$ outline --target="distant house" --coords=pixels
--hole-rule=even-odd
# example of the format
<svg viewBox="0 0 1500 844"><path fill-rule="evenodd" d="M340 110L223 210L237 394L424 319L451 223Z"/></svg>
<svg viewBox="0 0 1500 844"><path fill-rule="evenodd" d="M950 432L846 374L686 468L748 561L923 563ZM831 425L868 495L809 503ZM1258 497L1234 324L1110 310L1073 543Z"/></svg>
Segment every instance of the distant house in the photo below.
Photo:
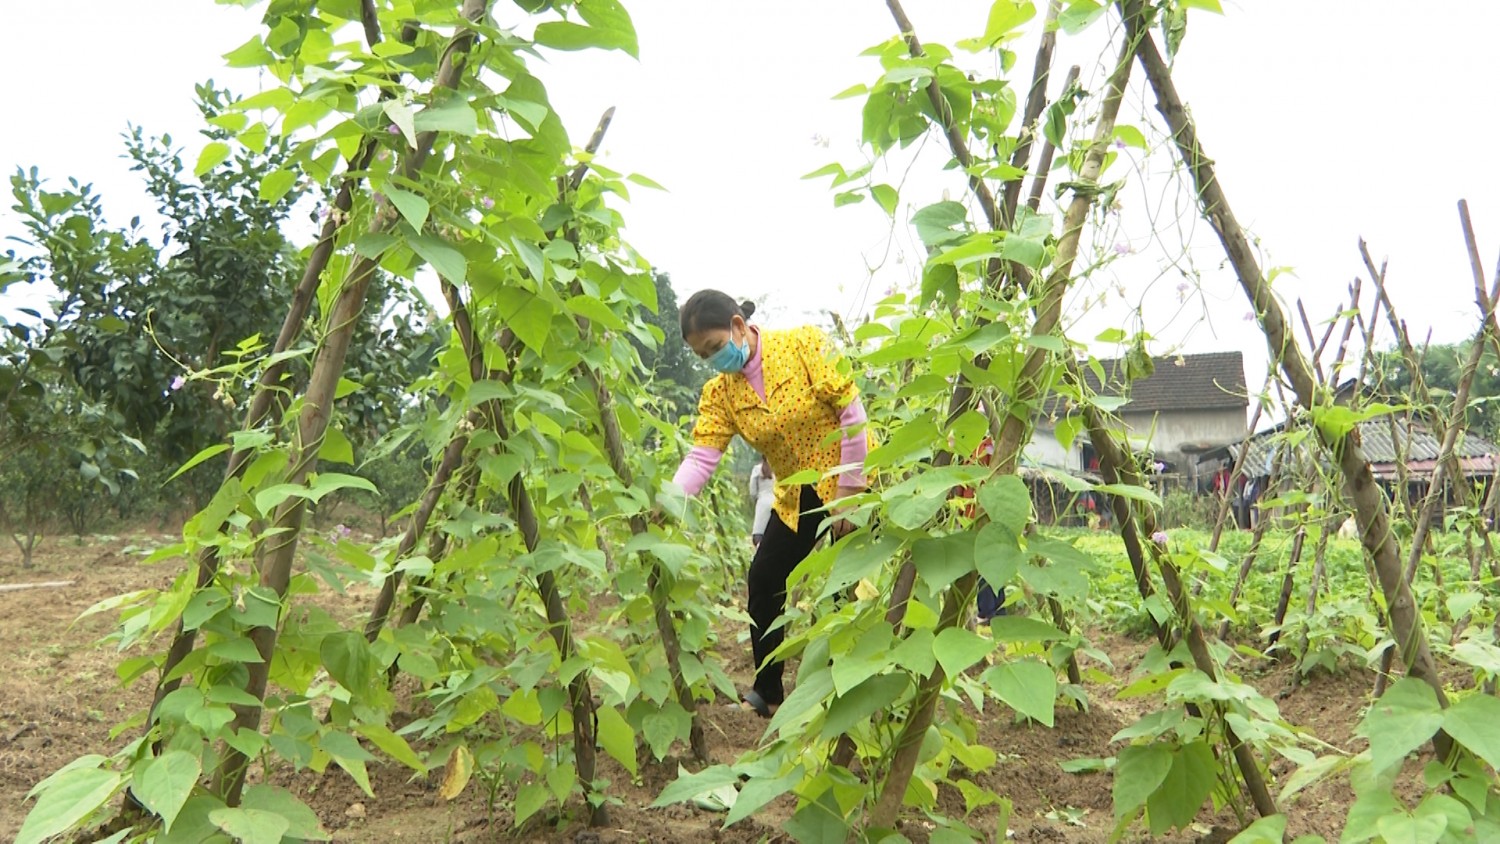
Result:
<svg viewBox="0 0 1500 844"><path fill-rule="evenodd" d="M1200 487L1203 481L1195 475L1198 454L1245 438L1248 401L1242 353L1235 351L1154 358L1154 371L1147 377L1128 382L1124 360L1101 360L1106 379L1101 382L1091 368L1085 370L1089 388L1097 395L1127 399L1115 412L1126 426L1134 449L1151 455L1165 473L1181 475L1185 481ZM1031 464L1070 471L1096 471L1097 461L1085 435L1077 438L1070 449L1064 449L1055 436L1057 421L1068 413L1060 401L1046 408L1026 455Z"/></svg>
<svg viewBox="0 0 1500 844"><path fill-rule="evenodd" d="M1411 493L1421 494L1427 487L1441 455L1441 442L1423 422L1398 414L1360 421L1357 426L1362 450L1376 480L1388 489L1405 475ZM1466 432L1456 443L1455 452L1465 477L1473 481L1484 482L1494 477L1500 465L1500 447L1477 435ZM1250 436L1243 474L1247 480L1267 479L1284 459L1284 441L1275 436L1284 430L1283 424ZM1234 443L1210 450L1201 455L1202 464L1218 466L1231 465L1238 456L1242 443Z"/></svg>

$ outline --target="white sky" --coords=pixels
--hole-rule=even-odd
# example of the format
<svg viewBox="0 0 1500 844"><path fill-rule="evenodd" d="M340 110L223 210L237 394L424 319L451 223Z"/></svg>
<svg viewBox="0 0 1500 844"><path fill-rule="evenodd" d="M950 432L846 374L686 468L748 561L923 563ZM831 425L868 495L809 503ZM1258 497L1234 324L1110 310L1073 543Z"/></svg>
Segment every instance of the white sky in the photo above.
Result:
<svg viewBox="0 0 1500 844"><path fill-rule="evenodd" d="M1477 325L1470 272L1454 206L1461 197L1470 201L1487 273L1493 271L1500 240L1500 174L1485 151L1500 135L1500 78L1489 61L1500 24L1500 4L1477 0L1418 5L1394 0L1229 0L1224 17L1194 11L1174 75L1238 217L1260 239L1264 265L1292 267L1275 285L1288 300L1302 297L1315 322L1333 314L1361 263L1355 244L1365 236L1377 261L1389 255L1391 293L1416 336L1457 341ZM910 285L922 260L905 221L914 210L944 197L968 200L962 185L941 170L947 153L930 140L908 173L896 226L871 202L834 210L826 181L799 178L830 161L859 164L860 100L832 101L832 94L880 75L875 62L857 54L895 33L884 3L843 0L772 0L757 3L626 1L640 37L640 62L619 54L547 53L547 66L536 66L576 144L582 144L605 106L618 106L602 160L615 169L645 174L669 188L665 194L636 187L626 214L629 241L673 278L681 296L707 286L759 301L767 324L804 322L831 308L853 320L888 287ZM0 135L0 169L35 166L58 183L70 175L97 186L113 222L152 214L140 182L120 158L127 121L197 146L193 84L210 77L248 95L261 84L255 73L225 70L220 56L256 32L260 13L200 0L91 0L82 4L0 3L0 78L8 79L7 128ZM1133 151L1106 175L1128 178L1121 229L1097 235L1100 250L1121 242L1135 249L1095 275L1086 293L1124 289L1086 311L1074 300L1080 338L1112 325L1132 328L1138 307L1163 351L1244 350L1252 389L1264 375L1265 348L1211 229L1197 222L1165 148L1145 160ZM969 0L907 0L906 9L923 41L947 44L982 32L989 3ZM1098 89L1112 27L1099 24L1079 38L1061 37L1055 79L1072 63L1082 64L1084 83ZM1179 273L1169 262L1185 239L1202 280L1179 305ZM1121 119L1142 127L1152 111L1137 67ZM1035 37L1013 45L1020 55L1010 78L1024 100ZM496 15L507 26L523 19L512 3L497 0ZM960 55L966 67L993 73L993 57ZM879 180L899 183L909 160L898 157ZM36 295L15 287L3 295L11 307ZM3 213L0 236L18 232L12 215Z"/></svg>

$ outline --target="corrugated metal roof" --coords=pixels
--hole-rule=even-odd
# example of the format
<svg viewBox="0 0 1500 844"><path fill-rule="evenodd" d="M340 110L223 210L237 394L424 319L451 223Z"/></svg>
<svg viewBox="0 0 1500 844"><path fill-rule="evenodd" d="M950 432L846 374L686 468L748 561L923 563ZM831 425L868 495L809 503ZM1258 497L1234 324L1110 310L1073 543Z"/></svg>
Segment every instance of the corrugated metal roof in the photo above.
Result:
<svg viewBox="0 0 1500 844"><path fill-rule="evenodd" d="M1410 471L1417 474L1430 473L1441 453L1441 442L1425 424L1397 415L1365 420L1357 424L1364 457L1375 467L1377 475L1383 472L1382 465L1393 466L1404 457ZM1500 459L1500 447L1473 433L1464 433L1455 445L1455 451L1467 471L1477 474L1493 474L1495 462ZM1282 431L1279 427L1253 435L1245 464L1245 474L1250 477L1268 476L1276 452L1285 450L1285 440L1274 436ZM1232 460L1238 456L1240 443L1233 443L1204 457L1222 457L1226 455Z"/></svg>

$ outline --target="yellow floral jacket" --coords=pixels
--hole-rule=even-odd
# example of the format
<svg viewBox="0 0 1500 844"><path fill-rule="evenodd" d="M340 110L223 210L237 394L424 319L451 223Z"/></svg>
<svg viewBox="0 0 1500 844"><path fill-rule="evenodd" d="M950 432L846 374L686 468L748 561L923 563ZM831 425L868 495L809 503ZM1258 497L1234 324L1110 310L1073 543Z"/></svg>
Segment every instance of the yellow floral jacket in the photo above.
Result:
<svg viewBox="0 0 1500 844"><path fill-rule="evenodd" d="M695 444L724 452L736 433L767 458L777 479L773 510L794 532L798 527L799 489L780 480L810 469L826 473L841 463L840 413L858 396L858 390L849 373L840 369L841 356L832 349L826 335L816 327L806 326L789 330L759 330L760 354L765 393L764 401L742 373L719 374L707 382L702 391L693 438ZM815 485L824 503L833 501L839 478L830 474ZM873 438L866 432L867 441L873 448Z"/></svg>

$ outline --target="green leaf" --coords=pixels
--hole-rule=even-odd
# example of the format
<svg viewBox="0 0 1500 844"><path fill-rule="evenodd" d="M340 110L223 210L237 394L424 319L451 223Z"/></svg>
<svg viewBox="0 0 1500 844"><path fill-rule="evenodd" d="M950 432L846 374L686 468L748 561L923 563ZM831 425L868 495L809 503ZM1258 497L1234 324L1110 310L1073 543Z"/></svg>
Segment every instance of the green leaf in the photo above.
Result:
<svg viewBox="0 0 1500 844"><path fill-rule="evenodd" d="M1258 819L1230 840L1229 844L1283 844L1288 817L1278 814Z"/></svg>
<svg viewBox="0 0 1500 844"><path fill-rule="evenodd" d="M354 457L353 444L340 428L330 427L325 430L324 439L318 451L319 460L334 463L353 465L355 461Z"/></svg>
<svg viewBox="0 0 1500 844"><path fill-rule="evenodd" d="M1018 713L1050 727L1054 725L1054 711L1057 688L1056 676L1051 667L1035 660L1025 659L998 664L985 672L984 680L999 698Z"/></svg>
<svg viewBox="0 0 1500 844"><path fill-rule="evenodd" d="M974 555L975 566L987 583L996 589L1003 586L1013 578L1027 557L1020 547L1016 535L1007 528L992 522L980 529L975 536Z"/></svg>
<svg viewBox="0 0 1500 844"><path fill-rule="evenodd" d="M550 799L550 794L545 784L533 782L522 785L517 793L514 806L515 824L518 827L544 807Z"/></svg>
<svg viewBox="0 0 1500 844"><path fill-rule="evenodd" d="M1376 826L1381 838L1387 842L1403 844L1437 844L1442 838L1447 825L1447 817L1441 814L1409 815L1403 812L1385 815L1377 821Z"/></svg>
<svg viewBox="0 0 1500 844"><path fill-rule="evenodd" d="M1004 615L991 619L990 628L992 637L999 642L1039 642L1056 641L1067 638L1066 634L1051 624L1040 620L1024 616Z"/></svg>
<svg viewBox="0 0 1500 844"><path fill-rule="evenodd" d="M227 143L215 141L207 144L200 153L194 168L194 177L200 177L226 160L230 155L230 148Z"/></svg>
<svg viewBox="0 0 1500 844"><path fill-rule="evenodd" d="M878 184L871 187L871 193L873 198L888 215L894 216L899 200L899 196L896 189L886 184Z"/></svg>
<svg viewBox="0 0 1500 844"><path fill-rule="evenodd" d="M960 627L949 627L938 633L933 646L934 656L949 676L956 676L983 659L994 650L996 643L992 640Z"/></svg>
<svg viewBox="0 0 1500 844"><path fill-rule="evenodd" d="M1224 14L1220 0L1178 0L1179 6L1183 8L1194 8L1209 11L1220 15Z"/></svg>
<svg viewBox="0 0 1500 844"><path fill-rule="evenodd" d="M749 816L789 790L802 781L805 772L800 765L778 778L756 777L745 783L723 823L725 828Z"/></svg>
<svg viewBox="0 0 1500 844"><path fill-rule="evenodd" d="M634 731L614 706L601 706L596 711L598 722L598 736L601 745L607 753L617 761L634 777L638 772L638 762L636 752L636 737Z"/></svg>
<svg viewBox="0 0 1500 844"><path fill-rule="evenodd" d="M1061 11L1058 17L1058 26L1067 34L1074 35L1086 28L1104 14L1106 6L1092 0L1071 0L1067 7Z"/></svg>
<svg viewBox="0 0 1500 844"><path fill-rule="evenodd" d="M430 212L430 203L420 195L386 184L383 189L383 195L396 207L414 231L421 232ZM376 256L384 249L376 249ZM417 247L413 246L415 252Z"/></svg>
<svg viewBox="0 0 1500 844"><path fill-rule="evenodd" d="M1000 255L1006 259L1033 268L1042 266L1046 255L1045 242L1040 239L1022 237L1014 234L1005 237L1000 244Z"/></svg>
<svg viewBox="0 0 1500 844"><path fill-rule="evenodd" d="M366 723L355 727L356 732L368 739L384 753L420 773L427 773L428 767L403 738L382 724Z"/></svg>
<svg viewBox="0 0 1500 844"><path fill-rule="evenodd" d="M1022 536L1031 514L1031 503L1030 494L1025 482L1016 476L1007 474L993 477L984 483L977 492L977 498L992 522L1006 528L1014 536Z"/></svg>
<svg viewBox="0 0 1500 844"><path fill-rule="evenodd" d="M1406 676L1393 684L1371 708L1359 726L1358 733L1369 738L1371 762L1378 771L1399 763L1412 751L1429 740L1444 723L1444 716L1433 690L1423 681Z"/></svg>
<svg viewBox="0 0 1500 844"><path fill-rule="evenodd" d="M398 128L404 137L408 146L417 147L417 142L414 124L414 116L409 106L395 99L385 101L383 108L384 112Z"/></svg>
<svg viewBox="0 0 1500 844"><path fill-rule="evenodd" d="M876 573L897 551L902 543L895 537L884 536L876 538L867 534L851 540L849 545L843 547L835 558L820 598L825 598L842 592L848 587Z"/></svg>
<svg viewBox="0 0 1500 844"><path fill-rule="evenodd" d="M178 814L190 796L202 773L201 766L197 757L184 751L174 750L148 761L136 775L132 787L132 793L149 809L162 817L165 830L169 831Z"/></svg>
<svg viewBox="0 0 1500 844"><path fill-rule="evenodd" d="M1118 124L1114 131L1114 137L1129 147L1145 150L1148 145L1144 134L1136 127L1126 124Z"/></svg>
<svg viewBox="0 0 1500 844"><path fill-rule="evenodd" d="M467 136L473 136L479 133L477 118L474 109L460 99L451 99L440 105L425 108L414 116L414 128L419 131L447 132Z"/></svg>
<svg viewBox="0 0 1500 844"><path fill-rule="evenodd" d="M234 638L213 643L206 648L206 653L211 657L225 662L240 663L261 663L263 660L254 642L247 638Z"/></svg>
<svg viewBox="0 0 1500 844"><path fill-rule="evenodd" d="M1170 773L1173 763L1173 754L1167 745L1159 743L1125 747L1118 755L1114 774L1113 797L1115 817L1122 818L1144 805L1151 794L1157 789Z"/></svg>
<svg viewBox="0 0 1500 844"><path fill-rule="evenodd" d="M182 614L182 625L185 630L196 630L232 603L229 593L222 587L214 585L193 594Z"/></svg>
<svg viewBox="0 0 1500 844"><path fill-rule="evenodd" d="M911 557L918 573L929 586L934 589L947 586L963 575L973 570L973 558L974 546L971 536L965 532L938 538L925 538L917 540L912 546Z"/></svg>
<svg viewBox="0 0 1500 844"><path fill-rule="evenodd" d="M848 732L857 724L877 712L886 708L901 696L910 684L908 675L904 672L870 677L846 693L835 698L829 708L822 733L823 739L829 740Z"/></svg>
<svg viewBox="0 0 1500 844"><path fill-rule="evenodd" d="M319 648L320 658L331 677L351 692L360 692L370 687L378 671L378 663L371 648L362 633L355 631L341 631L324 636Z"/></svg>
<svg viewBox="0 0 1500 844"><path fill-rule="evenodd" d="M296 182L296 174L290 170L279 169L266 175L262 180L258 192L259 199L264 202L276 202L286 195Z"/></svg>
<svg viewBox="0 0 1500 844"><path fill-rule="evenodd" d="M627 37L625 33L564 21L552 21L539 24L534 32L534 40L537 45L565 51L572 51L596 48L605 49L620 49L635 57L636 51L633 29Z"/></svg>
<svg viewBox="0 0 1500 844"><path fill-rule="evenodd" d="M332 837L322 826L316 814L310 807L284 788L266 784L256 784L246 788L242 803L243 808L264 811L279 815L289 822L286 838L304 841L327 841Z"/></svg>
<svg viewBox="0 0 1500 844"><path fill-rule="evenodd" d="M319 747L330 755L337 764L353 778L367 796L374 796L365 763L375 758L361 746L355 738L348 734L333 729L322 734L319 739Z"/></svg>
<svg viewBox="0 0 1500 844"><path fill-rule="evenodd" d="M1217 781L1217 766L1211 749L1205 741L1195 741L1176 748L1173 753L1173 764L1161 786L1149 796L1147 802L1150 825L1153 834L1161 834L1170 827L1185 828L1192 823Z"/></svg>
<svg viewBox="0 0 1500 844"><path fill-rule="evenodd" d="M307 489L305 497L314 503L331 492L344 489L357 489L372 493L378 492L373 483L362 477L340 473L326 472L319 473Z"/></svg>
<svg viewBox="0 0 1500 844"><path fill-rule="evenodd" d="M439 238L423 234L415 234L407 237L407 243L417 255L427 262L441 276L456 286L461 286L467 278L468 261L463 254Z"/></svg>
<svg viewBox="0 0 1500 844"><path fill-rule="evenodd" d="M221 443L204 448L182 465L173 475L168 478L168 483L196 466L229 449L230 445L226 443Z"/></svg>
<svg viewBox="0 0 1500 844"><path fill-rule="evenodd" d="M1036 12L1034 4L1028 0L1021 2L1017 0L995 0L990 10L983 39L986 46L992 47L998 43L1019 36L1017 29L1034 17Z"/></svg>
<svg viewBox="0 0 1500 844"><path fill-rule="evenodd" d="M279 844L291 826L288 819L279 814L259 809L241 808L218 808L210 812L209 816L214 825L244 844Z"/></svg>
<svg viewBox="0 0 1500 844"><path fill-rule="evenodd" d="M676 719L664 712L652 712L645 716L642 723L642 733L657 759L664 759L678 736L678 724Z"/></svg>
<svg viewBox="0 0 1500 844"><path fill-rule="evenodd" d="M953 227L962 225L967 219L967 210L962 204L952 201L943 201L918 210L911 218L911 223L917 230L919 237L925 245L932 246L942 245L962 235L962 233L953 231Z"/></svg>
<svg viewBox="0 0 1500 844"><path fill-rule="evenodd" d="M87 818L112 797L124 779L119 773L95 767L79 767L59 771L38 786L39 798L23 823L16 839L16 844L36 844L70 829Z"/></svg>
<svg viewBox="0 0 1500 844"><path fill-rule="evenodd" d="M782 828L800 844L820 844L850 840L850 831L844 812L837 799L838 788L828 788L814 801L810 801L797 810L791 819L782 824Z"/></svg>
<svg viewBox="0 0 1500 844"><path fill-rule="evenodd" d="M1475 693L1467 696L1453 704L1443 716L1442 727L1449 735L1493 767L1500 768L1500 699L1488 695Z"/></svg>
<svg viewBox="0 0 1500 844"><path fill-rule="evenodd" d="M540 353L545 352L554 310L549 302L534 294L519 289L508 293L499 304L499 311L504 324L511 328L517 337L530 348Z"/></svg>
<svg viewBox="0 0 1500 844"><path fill-rule="evenodd" d="M691 799L713 791L724 786L737 783L739 778L735 771L726 765L713 765L697 773L689 773L686 769L679 767L679 777L668 785L651 805L656 809Z"/></svg>
<svg viewBox="0 0 1500 844"><path fill-rule="evenodd" d="M667 191L667 188L654 180L644 175L637 173L633 173L625 177L627 181L655 190Z"/></svg>

